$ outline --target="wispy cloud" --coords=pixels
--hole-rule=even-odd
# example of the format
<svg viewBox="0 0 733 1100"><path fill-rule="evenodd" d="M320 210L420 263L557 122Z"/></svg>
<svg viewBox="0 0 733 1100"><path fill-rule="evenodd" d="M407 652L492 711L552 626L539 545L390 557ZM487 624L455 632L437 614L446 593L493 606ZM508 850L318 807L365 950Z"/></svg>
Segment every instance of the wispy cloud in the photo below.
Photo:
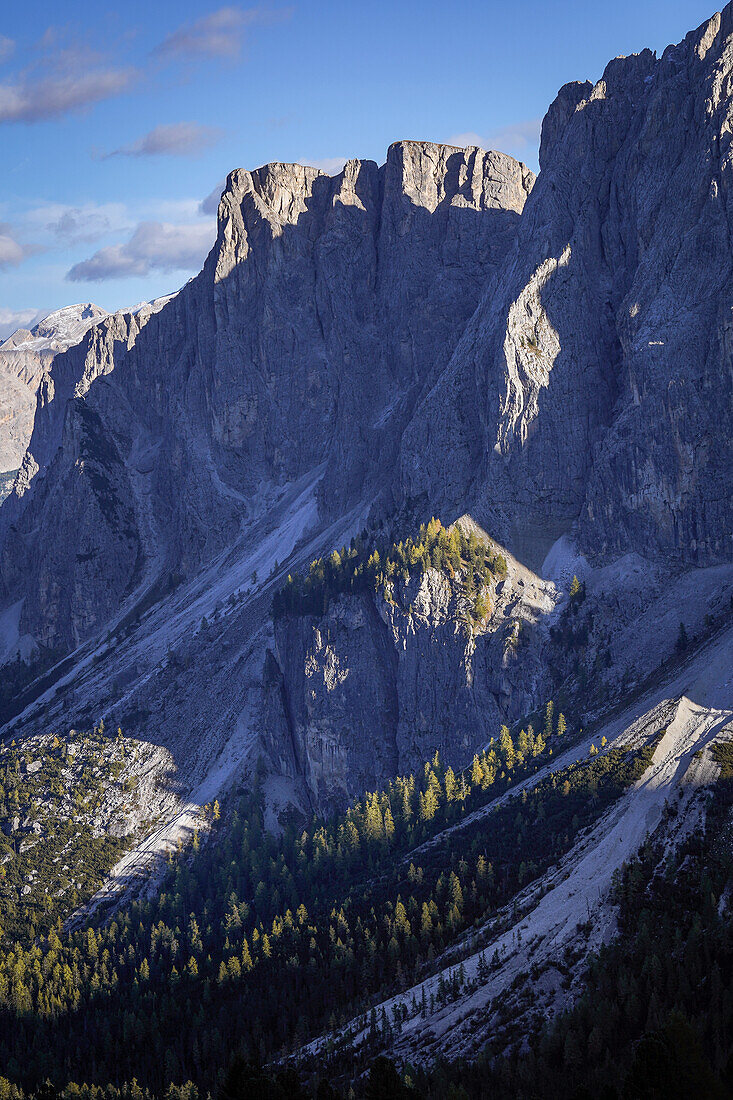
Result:
<svg viewBox="0 0 733 1100"><path fill-rule="evenodd" d="M506 148L513 149L524 149L535 148L539 143L542 119L538 117L511 124L493 132L491 136L492 142L500 149Z"/></svg>
<svg viewBox="0 0 733 1100"><path fill-rule="evenodd" d="M451 135L447 140L446 144L462 148L470 147L487 148L488 144L487 139L473 131L469 131Z"/></svg>
<svg viewBox="0 0 733 1100"><path fill-rule="evenodd" d="M15 44L14 40L6 36L0 35L0 63L4 62L10 58L14 52L15 48Z"/></svg>
<svg viewBox="0 0 733 1100"><path fill-rule="evenodd" d="M94 66L85 68L83 56L75 51L61 51L54 60L21 72L12 82L0 84L0 122L34 123L57 117L86 108L98 102L119 95L130 87L137 75L134 69Z"/></svg>
<svg viewBox="0 0 733 1100"><path fill-rule="evenodd" d="M220 9L189 24L183 25L165 38L154 51L158 56L170 59L225 58L236 58L240 54L247 31L253 27L270 25L289 19L293 9L270 9L262 7L245 8L229 6Z"/></svg>
<svg viewBox="0 0 733 1100"><path fill-rule="evenodd" d="M44 315L44 311L33 308L17 310L11 310L0 307L0 341L3 341L19 328L32 328Z"/></svg>
<svg viewBox="0 0 733 1100"><path fill-rule="evenodd" d="M206 197L199 203L199 211L201 215L217 216L219 203L223 191L226 184L226 179L222 179Z"/></svg>
<svg viewBox="0 0 733 1100"><path fill-rule="evenodd" d="M140 157L161 156L195 156L214 145L221 139L223 132L220 128L198 124L194 122L181 122L176 124L159 125L134 142L105 154L105 158L120 156Z"/></svg>
<svg viewBox="0 0 733 1100"><path fill-rule="evenodd" d="M475 146L485 149L493 149L520 156L526 153L535 151L539 143L542 118L535 118L517 122L482 135L474 131L463 132L452 135L448 140L447 144L463 147Z"/></svg>
<svg viewBox="0 0 733 1100"><path fill-rule="evenodd" d="M338 157L315 158L301 158L296 162L302 165L319 169L329 175L337 175L343 168L349 157Z"/></svg>
<svg viewBox="0 0 733 1100"><path fill-rule="evenodd" d="M214 229L210 223L194 225L179 225L151 221L139 223L128 243L101 248L88 259L74 265L67 274L67 280L73 282L94 282L133 276L145 276L154 271L195 271L199 269L214 240Z"/></svg>
<svg viewBox="0 0 733 1100"><path fill-rule="evenodd" d="M31 249L19 243L16 238L11 227L5 223L0 223L0 269L19 265L30 253Z"/></svg>
<svg viewBox="0 0 733 1100"><path fill-rule="evenodd" d="M143 201L136 208L138 215L135 221L153 221L168 222L176 224L190 224L196 222L200 216L200 200L196 198L181 198L159 197Z"/></svg>
<svg viewBox="0 0 733 1100"><path fill-rule="evenodd" d="M104 204L86 203L77 205L57 203L45 203L28 209L22 219L24 227L29 233L51 235L62 245L93 242L111 233L126 231L135 221L129 217L125 205L121 203L108 203Z"/></svg>

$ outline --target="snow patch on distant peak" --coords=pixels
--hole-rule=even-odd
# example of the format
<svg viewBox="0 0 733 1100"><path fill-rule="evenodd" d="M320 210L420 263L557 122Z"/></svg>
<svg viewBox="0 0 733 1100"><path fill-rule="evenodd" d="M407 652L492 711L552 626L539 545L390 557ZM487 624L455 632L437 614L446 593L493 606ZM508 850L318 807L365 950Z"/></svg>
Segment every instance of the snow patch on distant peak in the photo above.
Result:
<svg viewBox="0 0 733 1100"><path fill-rule="evenodd" d="M149 301L142 301L131 307L125 308L117 312L135 315L148 310L152 313L156 313L177 296L178 290L170 294L161 296Z"/></svg>
<svg viewBox="0 0 733 1100"><path fill-rule="evenodd" d="M89 302L70 305L48 313L30 329L17 328L2 345L2 350L11 351L18 349L35 353L64 351L80 342L89 329L113 314L93 303ZM156 313L177 295L178 291L147 301L142 301L114 312L121 314L137 315L146 312L150 314Z"/></svg>
<svg viewBox="0 0 733 1100"><path fill-rule="evenodd" d="M34 338L46 340L57 347L70 346L78 342L92 325L109 315L107 311L92 303L79 303L59 309L48 314L31 330Z"/></svg>
<svg viewBox="0 0 733 1100"><path fill-rule="evenodd" d="M54 353L64 350L78 343L93 325L108 316L108 312L92 303L78 303L47 313L31 330L17 329L3 345L3 351L20 349L37 353L48 351Z"/></svg>

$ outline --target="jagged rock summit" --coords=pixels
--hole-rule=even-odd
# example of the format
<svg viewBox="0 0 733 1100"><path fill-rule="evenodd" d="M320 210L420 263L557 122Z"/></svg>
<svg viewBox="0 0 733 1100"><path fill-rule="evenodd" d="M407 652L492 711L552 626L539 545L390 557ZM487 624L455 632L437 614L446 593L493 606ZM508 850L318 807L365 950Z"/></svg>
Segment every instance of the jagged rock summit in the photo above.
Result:
<svg viewBox="0 0 733 1100"><path fill-rule="evenodd" d="M607 559L629 551L690 565L730 560L733 553L731 311L731 127L733 111L729 90L733 60L733 8L727 7L658 58L649 50L610 62L599 82L566 84L543 121L538 181L527 203L510 260L487 284L483 298L448 366L405 430L401 451L401 493L406 499L423 495L449 514L469 505L488 528L536 567L557 536L575 531L589 554Z"/></svg>
<svg viewBox="0 0 733 1100"><path fill-rule="evenodd" d="M4 578L8 598L24 593L23 627L46 644L74 645L90 634L153 571L189 576L235 540L243 522L250 520L290 482L320 470L319 504L322 517L335 518L379 493L392 475L402 430L418 400L447 363L490 275L504 263L534 178L526 167L506 155L408 141L391 146L385 166L351 160L335 178L299 165L275 165L230 174L221 200L217 239L202 272L151 318L116 314L90 329L80 343L55 360L41 389L33 437L13 496L5 507Z"/></svg>
<svg viewBox="0 0 733 1100"><path fill-rule="evenodd" d="M612 626L628 627L668 591L702 593L694 613L704 620L732 559L730 304L733 266L728 228L730 99L724 92L733 64L733 16L730 8L658 58L648 51L611 62L600 81L563 87L543 123L540 177L504 154L407 141L391 146L385 165L351 160L335 177L297 164L231 172L220 201L217 238L201 273L160 309L107 316L53 362L39 390L34 432L13 493L0 512L0 543L7 654L23 639L75 655L67 675L76 708L122 710L143 737L151 730L175 752L183 772L205 776L226 735L212 734L210 716L227 697L226 728L235 730L229 763L257 743L267 714L280 741L264 747L274 770L306 781L314 798L337 788L351 767L361 778L366 724L353 724L352 749L331 739L345 713L384 692L393 702L378 780L410 755L402 749L416 730L451 741L445 702L455 689L464 701L454 754L470 754L493 722L529 708L543 690L544 627L508 672L501 624L479 641L423 629L418 614L347 604L318 623L271 624L270 600L287 575L366 528L387 538L438 515L446 527L466 512L536 574L553 544L589 570L589 589L603 593L591 646L596 663L606 660ZM350 672L335 692L324 664L321 696L302 672L334 658ZM438 589L411 595L437 615L449 596ZM430 670L432 702L424 707L420 665ZM209 628L213 612L227 623L220 633ZM673 644L665 627L659 660ZM313 632L336 640L328 653Z"/></svg>
<svg viewBox="0 0 733 1100"><path fill-rule="evenodd" d="M51 312L30 330L21 328L12 333L0 346L0 473L18 469L31 437L36 402L35 397L43 372L49 368L55 355L77 343L88 329L107 315L105 310L91 303L81 303Z"/></svg>
<svg viewBox="0 0 733 1100"><path fill-rule="evenodd" d="M247 1092L246 1054L274 1069L285 1062L359 1095L479 1095L640 1094L648 1080L690 1081L689 1095L722 1095L731 1076L731 782L733 759L732 234L733 6L673 47L612 61L599 82L564 86L543 122L540 178L502 154L407 141L391 146L385 165L350 160L338 175L284 163L230 174L220 203L217 238L201 272L172 299L98 318L42 371L31 442L0 516L0 857L3 865L0 988L8 1087L90 1089L182 1095ZM17 335L9 351L53 339L53 330ZM406 1083L383 1061L368 1063L381 1051L399 1060ZM135 895L150 903L113 917Z"/></svg>

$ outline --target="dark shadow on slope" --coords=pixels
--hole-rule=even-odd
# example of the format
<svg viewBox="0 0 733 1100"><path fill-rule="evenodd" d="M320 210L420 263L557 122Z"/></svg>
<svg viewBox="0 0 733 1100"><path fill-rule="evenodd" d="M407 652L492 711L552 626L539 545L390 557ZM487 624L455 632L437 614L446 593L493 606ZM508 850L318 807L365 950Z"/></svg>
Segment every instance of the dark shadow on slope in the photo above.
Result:
<svg viewBox="0 0 733 1100"><path fill-rule="evenodd" d="M217 280L216 265L222 235L200 274L144 326L131 349L109 321L91 330L82 344L53 362L54 394L47 390L30 442L42 465L26 498L15 498L0 511L4 587L8 598L25 598L21 627L74 651L14 699L5 714L16 716L31 702L58 683L48 714L57 725L61 714L95 720L102 711L141 719L130 732L173 749L177 763L190 758L220 697L230 713L245 702L236 667L221 668L220 640L184 639L186 651L206 650L205 660L184 655L177 683L173 664L155 672L163 696L156 707L132 697L118 706L114 686L125 684L126 653L148 627L140 625L179 580L182 595L188 579L235 541L243 524L253 517L261 487L282 486L325 461L330 467L319 497L323 515L343 511L390 480L403 426L422 387L447 361L483 289L486 272L499 268L520 216L512 211L450 205L458 191L463 152L449 155L445 197L431 213L402 194L399 165L362 164L352 187L358 203L334 203L341 179L317 175L296 224L279 226L276 234L258 212L252 190L236 198L246 225L250 254ZM269 596L225 627L233 667L245 660L248 643L267 617ZM72 397L88 356L104 345L113 369L92 381L84 398ZM123 551L117 514L134 515L134 541ZM81 455L79 423L94 420L94 447ZM89 659L80 686L59 684L81 659ZM138 645L134 657L141 679L150 669ZM99 473L113 463L114 485ZM179 727L183 712L191 731L183 738ZM400 178L399 192L387 179L390 170ZM261 169L255 184L265 186L267 172ZM113 635L99 648L103 631Z"/></svg>

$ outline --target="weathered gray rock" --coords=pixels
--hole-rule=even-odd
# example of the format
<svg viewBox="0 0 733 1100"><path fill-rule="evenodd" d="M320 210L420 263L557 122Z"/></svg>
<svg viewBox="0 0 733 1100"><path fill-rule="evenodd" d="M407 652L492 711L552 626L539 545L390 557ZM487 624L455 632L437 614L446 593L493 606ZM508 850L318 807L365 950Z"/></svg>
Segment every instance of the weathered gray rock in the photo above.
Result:
<svg viewBox="0 0 733 1100"><path fill-rule="evenodd" d="M433 569L400 583L393 602L380 592L338 597L323 616L290 616L276 622L275 651L266 667L267 703L262 723L266 747L274 768L306 779L316 806L338 803L384 785L393 775L413 772L439 750L443 759L455 766L463 766L498 733L502 722L515 722L532 710L550 684L543 658L547 636L543 622L555 607L558 596L554 586L531 573L509 555L507 577L489 588L492 612L480 629L471 628L460 584ZM467 517L459 521L478 530ZM481 532L494 551L501 550Z"/></svg>
<svg viewBox="0 0 733 1100"><path fill-rule="evenodd" d="M37 644L64 649L77 645L94 630L101 628L142 576L145 560L139 526L147 521L144 506L145 480L134 464L128 468L122 456L129 447L129 437L124 430L125 408L117 420L118 434L112 434L99 412L86 398L92 383L110 373L159 306L155 302L129 312L105 316L101 322L85 329L79 341L61 353L53 352L50 368L42 373L37 389L33 434L10 495L3 505L0 526L2 537L2 586L7 597L24 599L22 634L29 634Z"/></svg>
<svg viewBox="0 0 733 1100"><path fill-rule="evenodd" d="M507 719L519 717L546 692L541 628L528 628L525 648L516 645L516 619L544 619L543 588L522 597L478 634L459 625L457 595L435 574L406 594L409 614L370 597L333 603L323 619L267 623L268 573L292 551L297 567L359 529L369 511L389 524L395 513L450 521L468 509L521 559L536 567L558 535L573 532L592 567L611 559L642 560L658 594L672 570L733 558L730 186L733 15L731 7L658 59L649 52L612 62L598 83L563 87L543 124L540 180L508 156L411 142L393 145L384 166L352 161L337 177L281 163L230 175L221 203L217 239L202 272L156 314L107 317L53 363L40 385L33 436L12 496L0 510L3 608L22 609L19 633L65 648L110 628L117 639L48 708L56 721L71 706L95 714L120 704L141 737L155 734L208 792L248 754L265 753L274 772L307 785L314 803L334 801L417 765L437 747L459 765ZM648 594L641 581L625 605L630 619L646 613ZM235 604L215 630L199 625L230 596ZM592 641L599 660L609 646L609 621ZM181 581L143 620L142 610Z"/></svg>
<svg viewBox="0 0 733 1100"><path fill-rule="evenodd" d="M324 519L379 493L391 477L402 428L418 397L447 361L489 275L503 264L534 177L522 164L502 154L406 141L391 147L385 166L351 160L336 178L298 165L269 165L255 172L232 172L220 203L218 237L201 274L153 316L118 313L92 328L76 346L55 359L40 385L34 433L13 495L3 508L3 578L7 600L33 592L22 607L23 632L68 646L93 631L138 582L157 572L189 576L232 543L243 524L293 480L323 465L319 499ZM106 462L105 478L90 476L81 429L94 420L96 471ZM58 584L65 594L62 602L48 595ZM91 415L69 411L80 400ZM75 477L84 488L77 494L71 487Z"/></svg>
<svg viewBox="0 0 733 1100"><path fill-rule="evenodd" d="M335 515L379 484L395 455L402 425L422 388L446 362L478 300L488 275L501 267L534 177L523 165L504 155L416 142L400 142L390 148L385 166L351 160L335 178L300 166L271 164L256 172L233 172L222 198L215 273L215 368L211 375L207 429L225 471L240 490L251 494L262 480L292 479L328 459L320 499L325 513Z"/></svg>
<svg viewBox="0 0 733 1100"><path fill-rule="evenodd" d="M36 392L44 372L49 369L55 355L78 342L88 328L106 316L106 311L90 303L62 308L51 313L30 330L20 328L0 345L0 472L18 470L31 437L36 403Z"/></svg>
<svg viewBox="0 0 733 1100"><path fill-rule="evenodd" d="M23 614L38 644L54 647L77 645L93 630L101 628L142 573L141 545L131 483L118 451L104 431L100 416L80 398L67 403L62 440L55 462L39 484L33 511L39 525L30 531L26 524L28 512L11 532L7 551L4 581L24 594ZM33 549L40 544L44 551L23 558L24 545Z"/></svg>
<svg viewBox="0 0 733 1100"><path fill-rule="evenodd" d="M538 565L556 536L576 526L584 548L598 559L633 551L680 563L701 564L729 560L733 551L731 309L731 101L728 91L733 65L733 10L731 5L658 59L649 51L612 61L597 85L575 84L563 88L543 123L540 176L524 211L514 253L499 275L490 278L482 301L451 361L406 431L401 454L401 491L408 498L425 493L447 519L469 505L524 559Z"/></svg>

